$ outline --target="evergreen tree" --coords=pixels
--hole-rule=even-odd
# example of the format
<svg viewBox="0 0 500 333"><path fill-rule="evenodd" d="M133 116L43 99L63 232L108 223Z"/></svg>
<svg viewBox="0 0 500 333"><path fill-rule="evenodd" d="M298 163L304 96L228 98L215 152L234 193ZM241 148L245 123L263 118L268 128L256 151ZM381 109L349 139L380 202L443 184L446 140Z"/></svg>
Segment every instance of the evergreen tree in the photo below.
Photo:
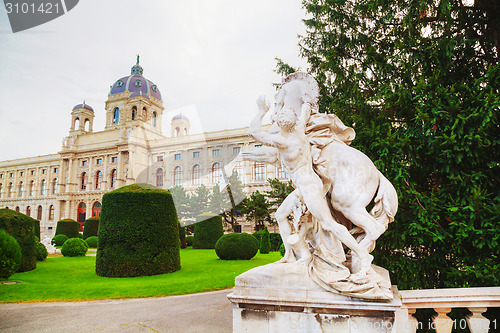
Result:
<svg viewBox="0 0 500 333"><path fill-rule="evenodd" d="M263 232L260 239L260 245L259 252L262 254L268 254L270 251L271 244L270 241L270 235L268 230L266 226L265 226L263 230Z"/></svg>
<svg viewBox="0 0 500 333"><path fill-rule="evenodd" d="M372 0L360 1L330 0L303 0L308 17L305 21L307 34L301 37L301 53L308 61L311 72L319 82L321 94L320 109L324 112L335 112L347 125L355 127L357 136L351 145L367 154L396 187L399 197L399 210L395 220L379 241L375 256L377 263L392 271L393 282L401 289L419 288L475 286L492 286L500 284L500 246L499 143L500 67L498 63L500 51L499 1L477 0L469 7L460 0L421 0L399 1ZM284 74L291 71L291 67L278 61L278 71Z"/></svg>
<svg viewBox="0 0 500 333"><path fill-rule="evenodd" d="M269 210L269 204L266 199L266 197L257 190L251 194L249 198L245 201L245 205L243 211L247 215L247 219L253 219L257 227L258 226L263 226L265 222L271 222L271 218Z"/></svg>
<svg viewBox="0 0 500 333"><path fill-rule="evenodd" d="M182 186L175 186L169 189L172 196L177 213L180 220L185 220L194 216L194 214L190 204L190 197L189 195Z"/></svg>
<svg viewBox="0 0 500 333"><path fill-rule="evenodd" d="M201 214L209 211L210 199L210 190L204 185L200 185L202 186L197 187L195 191L190 198L190 205L194 216L197 216Z"/></svg>

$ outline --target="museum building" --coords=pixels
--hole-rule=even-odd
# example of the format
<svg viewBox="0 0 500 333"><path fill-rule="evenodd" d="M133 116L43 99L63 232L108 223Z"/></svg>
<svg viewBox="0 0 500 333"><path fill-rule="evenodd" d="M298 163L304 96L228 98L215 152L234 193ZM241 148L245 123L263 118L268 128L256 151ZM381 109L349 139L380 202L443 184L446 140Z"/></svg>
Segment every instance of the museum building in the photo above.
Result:
<svg viewBox="0 0 500 333"><path fill-rule="evenodd" d="M118 79L111 87L105 105L106 124L104 130L95 132L92 127L95 115L93 108L85 103L76 105L71 112L71 124L68 136L64 138L61 151L55 154L4 161L0 161L0 208L9 208L25 214L40 221L41 235L52 237L58 220L67 218L78 220L82 229L85 219L99 216L103 194L119 187L137 182L145 182L167 189L178 184L190 192L202 184L210 188L222 180L222 167L229 163L240 153L259 145L247 133L249 128L242 128L197 134L190 134L190 120L181 114L171 118L171 133L169 137L162 134L163 101L159 88L152 82L144 77L138 58L129 75ZM244 185L246 193L268 189L268 178L286 179L286 174L282 169L261 163L239 162L235 169ZM243 231L253 231L252 223L244 222Z"/></svg>

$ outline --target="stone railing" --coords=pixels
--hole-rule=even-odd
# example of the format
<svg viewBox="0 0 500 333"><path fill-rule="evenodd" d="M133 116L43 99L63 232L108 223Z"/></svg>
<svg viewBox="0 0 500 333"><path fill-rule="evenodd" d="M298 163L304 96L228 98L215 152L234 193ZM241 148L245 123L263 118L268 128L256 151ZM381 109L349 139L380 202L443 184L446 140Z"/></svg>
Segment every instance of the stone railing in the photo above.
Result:
<svg viewBox="0 0 500 333"><path fill-rule="evenodd" d="M500 324L500 320L495 319L491 321L482 315L486 311L488 307L500 307L500 287L486 287L482 288L458 288L442 289L408 290L400 291L402 307L396 314L396 333L413 333L420 329L435 329L436 333L450 333L454 327L464 329L467 325L471 333L487 333L490 327L499 329ZM432 318L432 322L426 323L418 322L414 315L417 309L433 309L438 314ZM453 320L447 316L453 308L467 308L472 314L463 319L457 320Z"/></svg>

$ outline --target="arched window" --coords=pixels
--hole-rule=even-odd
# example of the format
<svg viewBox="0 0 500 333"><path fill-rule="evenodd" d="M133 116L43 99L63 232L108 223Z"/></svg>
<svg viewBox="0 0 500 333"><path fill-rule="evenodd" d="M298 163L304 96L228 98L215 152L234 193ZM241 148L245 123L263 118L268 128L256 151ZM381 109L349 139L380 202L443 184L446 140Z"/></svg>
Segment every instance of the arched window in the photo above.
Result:
<svg viewBox="0 0 500 333"><path fill-rule="evenodd" d="M174 186L178 185L181 186L182 184L182 170L180 166L177 166L174 170Z"/></svg>
<svg viewBox="0 0 500 333"><path fill-rule="evenodd" d="M101 188L102 178L102 173L101 171L97 171L96 173L95 182L95 189L99 189Z"/></svg>
<svg viewBox="0 0 500 333"><path fill-rule="evenodd" d="M77 221L78 221L80 225L80 230L78 231L83 231L84 223L86 219L86 204L82 202L78 205L77 214Z"/></svg>
<svg viewBox="0 0 500 333"><path fill-rule="evenodd" d="M35 181L33 180L31 180L29 187L29 196L34 196L35 190Z"/></svg>
<svg viewBox="0 0 500 333"><path fill-rule="evenodd" d="M266 167L264 163L260 162L255 162L254 164L253 177L255 181L261 181L266 180Z"/></svg>
<svg viewBox="0 0 500 333"><path fill-rule="evenodd" d="M156 186L159 187L163 187L163 173L164 173L162 168L158 168L156 171Z"/></svg>
<svg viewBox="0 0 500 333"><path fill-rule="evenodd" d="M87 176L86 172L84 172L81 174L81 178L80 181L81 185L80 189L82 190L86 190L87 180Z"/></svg>
<svg viewBox="0 0 500 333"><path fill-rule="evenodd" d="M222 171L220 163L217 162L212 165L212 182L215 183L219 183L221 180L222 175Z"/></svg>
<svg viewBox="0 0 500 333"><path fill-rule="evenodd" d="M84 126L85 131L87 131L87 133L90 129L90 123L89 119L85 119Z"/></svg>
<svg viewBox="0 0 500 333"><path fill-rule="evenodd" d="M237 174L240 181L244 181L244 167L242 162L238 162L235 166L234 170Z"/></svg>
<svg viewBox="0 0 500 333"><path fill-rule="evenodd" d="M100 217L101 207L101 203L99 202L95 202L92 208L92 217Z"/></svg>
<svg viewBox="0 0 500 333"><path fill-rule="evenodd" d="M57 188L58 184L57 182L57 178L54 178L52 182L52 194L56 194L57 192Z"/></svg>
<svg viewBox="0 0 500 333"><path fill-rule="evenodd" d="M79 118L76 118L74 124L74 130L78 130L79 128L80 121Z"/></svg>
<svg viewBox="0 0 500 333"><path fill-rule="evenodd" d="M16 206L15 210L16 212L20 212L20 207L18 206Z"/></svg>
<svg viewBox="0 0 500 333"><path fill-rule="evenodd" d="M192 184L195 185L200 185L201 183L201 166L197 164L197 165L194 166L192 172Z"/></svg>
<svg viewBox="0 0 500 333"><path fill-rule="evenodd" d="M8 188L7 197L10 198L12 197L13 191L13 183L11 183L13 182L9 183Z"/></svg>
<svg viewBox="0 0 500 333"><path fill-rule="evenodd" d="M277 168L277 178L280 179L287 179L289 178L287 173L282 167L278 167L280 168Z"/></svg>
<svg viewBox="0 0 500 333"><path fill-rule="evenodd" d="M137 107L135 106L133 106L132 111L131 120L135 120L137 112Z"/></svg>
<svg viewBox="0 0 500 333"><path fill-rule="evenodd" d="M119 109L120 108L116 107L113 112L113 121L111 122L115 123L118 123L119 121Z"/></svg>
<svg viewBox="0 0 500 333"><path fill-rule="evenodd" d="M23 197L24 193L24 184L21 180L19 184L18 197Z"/></svg>
<svg viewBox="0 0 500 333"><path fill-rule="evenodd" d="M46 184L46 180L44 179L42 179L41 184L40 190L40 194L41 196L45 196L46 194L46 188L47 188Z"/></svg>
<svg viewBox="0 0 500 333"><path fill-rule="evenodd" d="M50 205L49 210L49 218L47 218L51 221L54 220L54 206L52 205Z"/></svg>
<svg viewBox="0 0 500 333"><path fill-rule="evenodd" d="M37 220L40 220L38 221L42 220L42 217L43 209L41 205L39 207L38 205L37 214Z"/></svg>
<svg viewBox="0 0 500 333"><path fill-rule="evenodd" d="M157 125L157 115L156 111L153 112L152 120L152 124L155 128Z"/></svg>
<svg viewBox="0 0 500 333"><path fill-rule="evenodd" d="M118 170L114 169L111 171L110 180L110 188L114 188L116 184L117 176L117 171Z"/></svg>
<svg viewBox="0 0 500 333"><path fill-rule="evenodd" d="M28 206L26 208L26 215L29 217L31 217L31 208L32 207Z"/></svg>
<svg viewBox="0 0 500 333"><path fill-rule="evenodd" d="M180 128L178 127L176 127L175 130L175 135L176 137L179 136L180 132Z"/></svg>

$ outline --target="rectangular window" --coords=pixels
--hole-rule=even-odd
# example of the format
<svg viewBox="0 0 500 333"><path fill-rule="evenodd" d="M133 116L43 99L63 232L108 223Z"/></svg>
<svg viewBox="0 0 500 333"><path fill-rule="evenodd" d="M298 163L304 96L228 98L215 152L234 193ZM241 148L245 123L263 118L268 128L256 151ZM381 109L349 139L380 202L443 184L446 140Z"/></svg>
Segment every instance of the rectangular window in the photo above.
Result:
<svg viewBox="0 0 500 333"><path fill-rule="evenodd" d="M111 160L112 163L117 163L117 157L112 157Z"/></svg>
<svg viewBox="0 0 500 333"><path fill-rule="evenodd" d="M99 165L103 164L102 163L102 159L100 158L96 160L96 164Z"/></svg>
<svg viewBox="0 0 500 333"><path fill-rule="evenodd" d="M164 156L160 155L158 156L157 157L157 162L162 162L163 161L163 157Z"/></svg>
<svg viewBox="0 0 500 333"><path fill-rule="evenodd" d="M3 178L4 175L2 174L0 174L0 178Z"/></svg>
<svg viewBox="0 0 500 333"><path fill-rule="evenodd" d="M46 171L48 170L44 169L42 170L42 174L46 174Z"/></svg>
<svg viewBox="0 0 500 333"><path fill-rule="evenodd" d="M261 144L257 144L256 143L255 148L259 148L263 146Z"/></svg>
<svg viewBox="0 0 500 333"><path fill-rule="evenodd" d="M35 175L35 170L32 170L31 173L31 175Z"/></svg>
<svg viewBox="0 0 500 333"><path fill-rule="evenodd" d="M262 181L266 180L266 167L264 163L260 162L255 162L254 165L254 180L257 181Z"/></svg>
<svg viewBox="0 0 500 333"><path fill-rule="evenodd" d="M58 173L58 169L56 166L53 171L54 173Z"/></svg>
<svg viewBox="0 0 500 333"><path fill-rule="evenodd" d="M241 151L241 147L233 147L233 154L236 155L240 153Z"/></svg>
<svg viewBox="0 0 500 333"><path fill-rule="evenodd" d="M181 159L181 155L182 154L178 153L174 155L175 160L180 160Z"/></svg>
<svg viewBox="0 0 500 333"><path fill-rule="evenodd" d="M215 156L219 156L220 154L220 150L219 149L215 149L212 151L214 157Z"/></svg>
<svg viewBox="0 0 500 333"><path fill-rule="evenodd" d="M21 178L22 177L24 176L24 172L22 170L20 173Z"/></svg>
<svg viewBox="0 0 500 333"><path fill-rule="evenodd" d="M87 166L87 161L85 160L86 161L82 161L82 166Z"/></svg>
<svg viewBox="0 0 500 333"><path fill-rule="evenodd" d="M193 158L199 158L200 156L200 152L193 152Z"/></svg>
<svg viewBox="0 0 500 333"><path fill-rule="evenodd" d="M10 178L12 178L14 175L15 174L11 172L10 174Z"/></svg>

